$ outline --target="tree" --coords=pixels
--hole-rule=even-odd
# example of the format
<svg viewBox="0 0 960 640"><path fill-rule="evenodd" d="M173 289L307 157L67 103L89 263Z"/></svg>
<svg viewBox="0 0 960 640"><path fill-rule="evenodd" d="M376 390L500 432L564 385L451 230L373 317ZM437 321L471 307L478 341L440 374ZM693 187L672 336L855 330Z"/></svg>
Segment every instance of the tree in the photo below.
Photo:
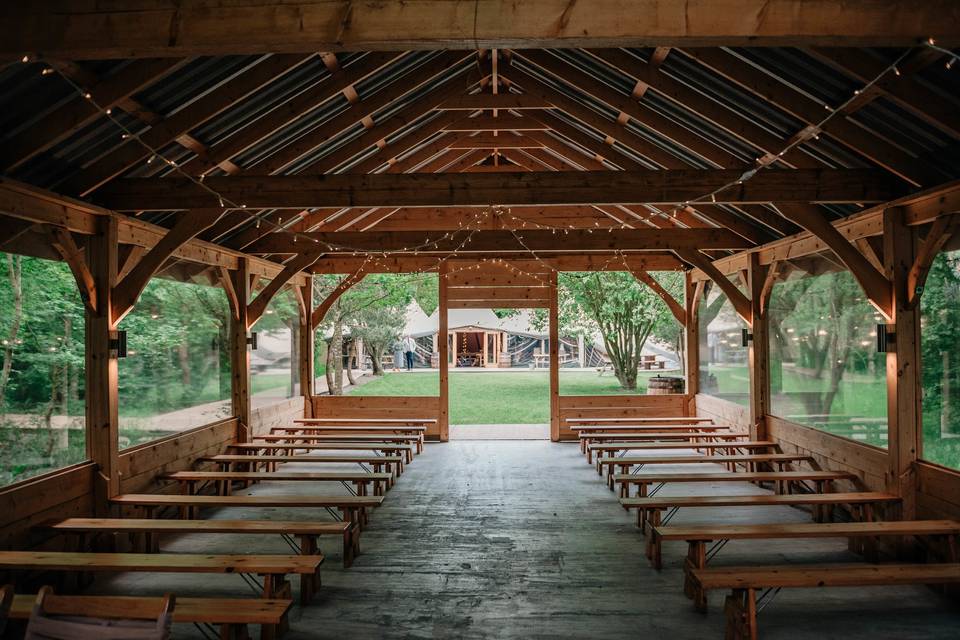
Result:
<svg viewBox="0 0 960 640"><path fill-rule="evenodd" d="M365 348L371 356L373 375L382 376L384 372L381 364L383 355L388 351L392 343L398 339L403 330L405 321L405 308L400 306L389 306L371 305L358 311L351 325L351 335L356 339L362 339Z"/></svg>
<svg viewBox="0 0 960 640"><path fill-rule="evenodd" d="M590 273L564 273L560 275L560 298L561 326L577 327L582 331L586 330L585 320L589 319L599 331L617 378L624 389L635 390L641 352L647 340L656 329L662 330L674 320L662 299L646 286L638 282L633 275L625 272L594 272ZM658 274L658 280L674 297L680 294L680 279L676 275Z"/></svg>

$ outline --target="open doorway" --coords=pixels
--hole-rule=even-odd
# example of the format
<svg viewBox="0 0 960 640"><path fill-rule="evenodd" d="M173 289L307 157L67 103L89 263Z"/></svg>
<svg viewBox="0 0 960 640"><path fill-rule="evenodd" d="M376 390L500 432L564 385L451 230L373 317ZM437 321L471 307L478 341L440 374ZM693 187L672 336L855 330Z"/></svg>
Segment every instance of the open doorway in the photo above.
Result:
<svg viewBox="0 0 960 640"><path fill-rule="evenodd" d="M449 376L449 439L550 439L550 423L549 336L547 328L532 309L451 309L448 313L448 331L447 336Z"/></svg>

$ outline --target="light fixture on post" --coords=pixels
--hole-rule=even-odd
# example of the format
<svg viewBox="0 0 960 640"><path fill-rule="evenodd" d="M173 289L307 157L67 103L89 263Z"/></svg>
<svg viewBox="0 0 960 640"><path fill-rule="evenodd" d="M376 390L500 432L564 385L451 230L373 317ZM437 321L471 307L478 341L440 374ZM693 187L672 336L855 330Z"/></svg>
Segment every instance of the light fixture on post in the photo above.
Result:
<svg viewBox="0 0 960 640"><path fill-rule="evenodd" d="M127 358L127 332L123 330L111 331L108 343L108 347L111 357L120 358Z"/></svg>
<svg viewBox="0 0 960 640"><path fill-rule="evenodd" d="M257 350L258 346L258 336L257 332L251 332L247 339L247 343L251 348L253 350Z"/></svg>
<svg viewBox="0 0 960 640"><path fill-rule="evenodd" d="M882 353L886 353L895 351L893 342L895 337L895 325L877 324L876 328L877 348L877 352Z"/></svg>
<svg viewBox="0 0 960 640"><path fill-rule="evenodd" d="M746 348L753 339L753 334L749 332L747 328L742 328L741 332L742 346Z"/></svg>

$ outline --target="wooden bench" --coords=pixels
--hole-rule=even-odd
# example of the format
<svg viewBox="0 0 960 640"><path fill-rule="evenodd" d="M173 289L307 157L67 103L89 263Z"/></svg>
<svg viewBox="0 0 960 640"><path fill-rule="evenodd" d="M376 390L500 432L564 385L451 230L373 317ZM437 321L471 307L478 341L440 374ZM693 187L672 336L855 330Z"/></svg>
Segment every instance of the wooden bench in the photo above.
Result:
<svg viewBox="0 0 960 640"><path fill-rule="evenodd" d="M587 446L588 463L593 462L590 458L592 453L596 451L598 464L597 469L598 473L602 475L602 469L598 463L606 452L610 458L618 451L682 450L694 450L703 451L708 455L712 455L714 451L721 450L735 451L742 450L764 450L778 447L777 443L769 441L732 440L723 442L665 442L631 441L600 443L591 444Z"/></svg>
<svg viewBox="0 0 960 640"><path fill-rule="evenodd" d="M620 474L629 474L632 467L642 468L646 465L677 464L697 464L708 463L721 464L734 469L737 464L743 464L749 472L757 471L757 465L776 465L778 471L785 471L784 466L788 464L803 462L814 464L814 459L810 456L798 454L772 453L768 454L726 455L703 456L695 455L661 456L647 456L607 458L601 460L597 463L608 467L607 482L609 489L614 491L613 477L614 473L614 467L619 467Z"/></svg>
<svg viewBox="0 0 960 640"><path fill-rule="evenodd" d="M651 491L647 488L652 484L662 485L671 482L687 483L710 482L749 482L760 483L767 482L774 483L776 493L790 493L793 486L806 481L813 482L816 493L824 493L825 485L840 480L854 480L858 478L854 473L825 470L768 472L673 473L614 474L613 481L615 485L620 484L620 497L629 497L629 485L637 485L637 498L654 494L658 488Z"/></svg>
<svg viewBox="0 0 960 640"><path fill-rule="evenodd" d="M582 431L577 435L580 443L581 452L588 453L588 462L589 458L588 446L592 444L617 442L622 441L644 441L648 442L671 441L701 442L722 441L730 441L749 438L749 434L745 433L711 432L705 432L697 430L677 431L631 431L618 432L600 432Z"/></svg>
<svg viewBox="0 0 960 640"><path fill-rule="evenodd" d="M285 578L289 574L301 575L301 602L305 604L311 600L319 584L319 569L323 561L323 555L238 555L143 553L92 553L37 551L0 551L0 569L7 570L72 572L76 573L107 572L205 573L210 574L220 573L255 574L262 576L262 597L266 599L291 599L290 582Z"/></svg>
<svg viewBox="0 0 960 640"><path fill-rule="evenodd" d="M666 424L697 424L702 423L713 424L714 420L711 418L692 416L649 417L622 417L598 417L594 418L582 417L570 417L565 419L565 422L570 425L627 424L661 423Z"/></svg>
<svg viewBox="0 0 960 640"><path fill-rule="evenodd" d="M819 523L827 519L823 511L837 505L849 505L854 508L854 514L862 521L870 521L874 520L873 505L899 502L900 498L891 494L879 492L847 492L842 493L780 494L710 496L667 496L620 498L620 504L625 510L636 509L638 526L645 535L647 522L654 528L663 525L681 508L783 506L810 506L814 508L814 517ZM654 558L653 535L648 538L647 554L649 558ZM660 517L663 511L669 511L666 517Z"/></svg>
<svg viewBox="0 0 960 640"><path fill-rule="evenodd" d="M131 534L140 538L137 550L146 553L159 553L159 538L161 534L240 534L281 535L288 541L296 537L300 555L322 554L317 540L319 536L334 535L342 538L344 567L350 567L359 551L359 536L355 535L357 527L349 522L329 522L217 519L204 520L120 518L70 518L45 522L40 528L66 534L76 534L76 551L86 550L88 535L106 534Z"/></svg>
<svg viewBox="0 0 960 640"><path fill-rule="evenodd" d="M217 495L231 495L232 482L340 482L356 495L370 495L368 488L372 485L372 495L383 495L394 476L390 473L348 472L260 472L178 471L160 475L161 478L179 482L181 486L181 493L192 494L198 493L204 483L217 483ZM348 483L353 484L352 489Z"/></svg>
<svg viewBox="0 0 960 640"><path fill-rule="evenodd" d="M413 444L417 454L422 453L422 437L418 435L396 434L323 434L288 433L286 434L274 434L254 437L251 441L258 442L297 443L302 442L322 443L345 442L368 443Z"/></svg>
<svg viewBox="0 0 960 640"><path fill-rule="evenodd" d="M345 442L337 442L306 444L289 444L262 442L249 442L245 443L233 443L226 446L227 450L256 452L289 451L303 450L308 451L369 451L380 452L383 456L401 454L408 465L413 459L414 446L402 444Z"/></svg>
<svg viewBox="0 0 960 640"><path fill-rule="evenodd" d="M261 640L271 640L277 637L278 629L286 618L292 603L287 599L248 599L192 597L177 597L172 617L175 624L192 624L201 629L213 625L219 627L218 637L224 640L240 640L248 638L247 625L255 624L261 626ZM67 595L50 595L45 601L46 610L52 614L72 616L90 615L102 618L126 618L138 612L155 611L159 598L129 596ZM26 620L30 617L37 595L19 594L14 596L9 615L11 619Z"/></svg>
<svg viewBox="0 0 960 640"><path fill-rule="evenodd" d="M273 427L270 431L270 435L280 435L287 433L320 434L345 433L359 433L375 435L381 433L419 436L419 446L418 453L422 453L427 427L422 425L354 425L326 424L324 425L304 425L293 427Z"/></svg>
<svg viewBox="0 0 960 640"><path fill-rule="evenodd" d="M262 465L266 470L274 469L281 463L327 463L331 464L352 463L358 464L363 471L370 471L365 465L370 465L374 473L380 473L385 468L391 469L397 477L403 472L403 458L399 456L361 455L332 456L308 455L276 455L270 456L258 455L252 454L220 454L202 457L197 461L204 462L212 462L218 464L223 471L233 471L240 467L253 471Z"/></svg>
<svg viewBox="0 0 960 640"><path fill-rule="evenodd" d="M294 419L293 423L313 426L322 425L347 425L376 426L397 427L401 426L412 427L417 426L424 427L437 424L437 418L347 418L324 417L322 418L308 418Z"/></svg>
<svg viewBox="0 0 960 640"><path fill-rule="evenodd" d="M144 510L148 518L153 516L155 511L160 508L173 506L180 507L181 518L188 518L192 512L204 507L230 507L253 508L282 507L289 508L325 508L333 517L338 517L331 509L338 509L341 513L340 520L356 524L361 529L367 519L367 509L378 507L383 503L383 496L302 496L238 495L224 496L196 495L128 494L122 494L110 499L111 503L118 506L135 506Z"/></svg>
<svg viewBox="0 0 960 640"><path fill-rule="evenodd" d="M733 590L725 602L726 638L733 640L756 640L758 636L757 615L757 591L768 589L838 587L856 587L894 585L939 585L960 583L960 563L928 564L911 564L889 563L885 564L834 564L706 568L693 571L692 578L698 588L703 590L728 588Z"/></svg>
<svg viewBox="0 0 960 640"><path fill-rule="evenodd" d="M852 546L852 550L868 554L869 559L876 559L876 538L908 536L944 539L946 548L952 553L951 562L959 561L957 545L960 534L960 522L948 520L925 520L921 521L890 521L868 522L764 524L758 525L732 525L728 524L710 525L679 525L655 527L651 533L655 548L651 562L658 568L663 541L682 540L688 542L688 551L684 566L685 577L684 591L687 596L693 599L698 609L706 610L706 591L697 588L691 576L694 570L703 569L707 564L729 540L840 538L856 539L858 544ZM707 549L707 543L715 542L711 549Z"/></svg>

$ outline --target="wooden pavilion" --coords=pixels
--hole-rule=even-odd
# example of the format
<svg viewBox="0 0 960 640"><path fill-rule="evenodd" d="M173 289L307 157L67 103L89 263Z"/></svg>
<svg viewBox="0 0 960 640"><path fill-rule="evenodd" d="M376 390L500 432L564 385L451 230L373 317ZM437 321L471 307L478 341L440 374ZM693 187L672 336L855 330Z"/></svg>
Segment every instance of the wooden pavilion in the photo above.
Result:
<svg viewBox="0 0 960 640"><path fill-rule="evenodd" d="M923 455L920 302L931 263L939 253L960 248L960 74L960 6L948 0L732 0L728 2L425 0L403 2L142 0L120 3L53 0L3 4L0 15L0 251L61 261L70 266L85 306L85 462L0 489L3 549L24 550L51 543L34 528L49 519L116 514L118 495L170 494L169 472L198 470L197 462L246 443L256 452L279 452L254 440L301 419L422 422L426 440L448 441L449 342L439 339L440 391L437 397L357 398L314 394L313 333L337 298L370 273L438 273L441 335L447 335L447 310L462 308L547 308L550 320L550 439L578 441L576 420L704 417L726 425L787 455L807 456L822 468L856 475L863 490L893 495L889 520L960 520L960 471L928 461ZM557 273L627 270L662 296L691 346L700 344L698 307L707 288L719 288L744 322L750 399L742 406L699 392L700 348L685 349L685 393L611 398L559 395ZM801 425L771 412L768 304L773 286L795 262L822 254L853 277L878 313L886 365L887 447L875 447ZM230 302L230 417L145 445L119 451L118 328L153 277L221 286ZM261 409L250 408L250 331L282 291L292 291L299 306L299 396ZM675 300L649 274L670 269L685 273L685 296ZM313 277L337 273L342 283L315 303ZM364 507L318 503L360 526ZM254 571L269 577L317 569L264 566ZM398 440L379 450L390 456L412 445ZM957 562L956 537L948 537L946 556ZM904 558L920 549L904 542Z"/></svg>

